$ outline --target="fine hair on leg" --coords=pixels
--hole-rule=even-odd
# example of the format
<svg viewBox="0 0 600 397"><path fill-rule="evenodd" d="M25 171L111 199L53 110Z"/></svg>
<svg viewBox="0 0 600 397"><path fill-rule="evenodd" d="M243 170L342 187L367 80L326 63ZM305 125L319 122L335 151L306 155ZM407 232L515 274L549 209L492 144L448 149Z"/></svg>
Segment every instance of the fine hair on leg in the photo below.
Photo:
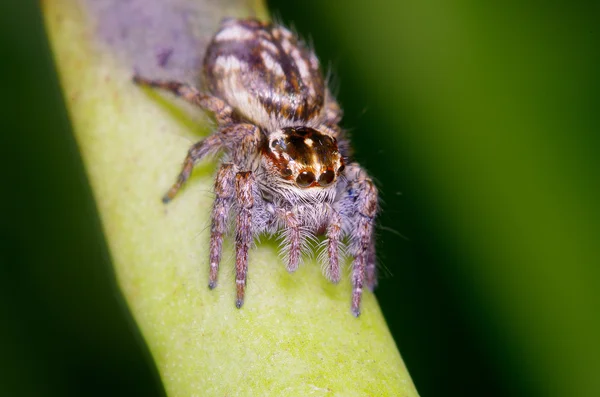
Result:
<svg viewBox="0 0 600 397"><path fill-rule="evenodd" d="M254 200L252 193L252 188L254 181L252 172L248 171L236 173L235 189L237 209L236 226L236 302L236 307L240 309L244 302L246 282L247 282L248 254L252 239L252 229L251 216Z"/></svg>
<svg viewBox="0 0 600 397"><path fill-rule="evenodd" d="M228 224L230 210L235 194L235 183L236 167L231 163L223 163L220 168L215 179L215 198L212 211L211 220L210 253L209 288L212 289L216 287L217 283L219 266L221 258L223 238L227 231L229 223Z"/></svg>
<svg viewBox="0 0 600 397"><path fill-rule="evenodd" d="M175 81L167 80L156 80L148 79L135 75L133 79L134 83L139 85L162 89L170 92L186 101L212 113L217 121L219 125L225 125L233 122L233 109L220 99L214 96L201 92L191 85Z"/></svg>

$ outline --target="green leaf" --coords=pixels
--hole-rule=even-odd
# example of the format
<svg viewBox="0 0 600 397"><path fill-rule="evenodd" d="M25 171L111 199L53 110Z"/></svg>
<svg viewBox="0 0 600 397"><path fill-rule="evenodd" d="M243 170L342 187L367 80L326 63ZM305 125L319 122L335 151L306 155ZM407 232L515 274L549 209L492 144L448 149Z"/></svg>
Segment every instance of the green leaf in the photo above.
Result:
<svg viewBox="0 0 600 397"><path fill-rule="evenodd" d="M208 231L215 163L205 162L196 169L188 185L169 206L162 205L160 198L175 178L188 147L211 132L211 125L203 113L175 100L135 86L130 80L135 70L150 77L166 77L193 82L197 81L202 51L223 16L267 16L262 2L231 1L219 3L179 0L167 1L102 1L47 0L43 5L47 28L76 137L97 204L120 288L154 359L167 392L170 396L248 395L299 396L314 395L367 396L416 396L417 394L372 293L365 293L362 316L356 320L349 311L351 285L347 276L337 287L327 282L314 260L309 260L294 274L288 274L278 255L277 247L270 242L260 243L251 253L246 303L241 310L236 309L231 245L226 245L218 289L208 290Z"/></svg>

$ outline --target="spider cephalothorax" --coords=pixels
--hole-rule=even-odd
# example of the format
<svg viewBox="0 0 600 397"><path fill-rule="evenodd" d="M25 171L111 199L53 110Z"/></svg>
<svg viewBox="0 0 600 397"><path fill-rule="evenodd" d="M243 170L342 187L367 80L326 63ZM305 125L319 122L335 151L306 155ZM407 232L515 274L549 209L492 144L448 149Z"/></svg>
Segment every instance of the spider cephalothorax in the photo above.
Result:
<svg viewBox="0 0 600 397"><path fill-rule="evenodd" d="M378 208L377 190L370 179L357 163L350 160L349 142L338 124L341 118L341 110L326 87L317 57L304 43L284 27L251 19L225 19L208 46L204 61L204 76L207 93L198 91L192 86L173 81L148 80L137 76L133 80L139 84L166 89L213 113L219 126L218 131L191 147L177 181L162 200L169 202L188 178L195 163L208 154L222 151L226 154L216 177L210 244L210 264L209 287L216 287L223 239L227 232L230 219L235 219L237 308L241 307L244 300L248 266L248 255L253 237L261 233L282 233L286 240L287 268L293 272L299 265L306 234L325 234L327 251L325 274L333 283L340 280L339 250L343 238L347 241L347 251L353 258L352 281L353 285L352 312L358 317L364 284L372 289L376 283L375 250L373 227Z"/></svg>
<svg viewBox="0 0 600 397"><path fill-rule="evenodd" d="M267 142L262 151L267 161L273 168L277 169L283 178L290 181L294 181L296 185L302 188L319 187L326 187L331 185L343 170L344 162L337 146L336 138L309 127L286 127L270 134Z"/></svg>

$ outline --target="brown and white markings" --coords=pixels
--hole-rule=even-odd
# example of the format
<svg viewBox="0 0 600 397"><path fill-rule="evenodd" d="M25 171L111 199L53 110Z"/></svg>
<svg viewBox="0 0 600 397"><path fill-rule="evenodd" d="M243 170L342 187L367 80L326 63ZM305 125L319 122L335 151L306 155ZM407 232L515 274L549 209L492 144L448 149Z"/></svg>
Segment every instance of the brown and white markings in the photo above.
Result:
<svg viewBox="0 0 600 397"><path fill-rule="evenodd" d="M216 177L210 244L209 288L216 287L223 240L231 220L235 222L237 308L243 306L248 269L248 255L254 236L262 233L273 234L280 233L284 237L288 271L292 272L298 268L307 239L314 235L326 234L325 276L336 284L341 278L339 253L344 243L353 260L352 278L353 290L351 303L352 313L358 317L364 285L373 290L376 282L374 223L378 210L378 192L364 170L350 158L350 144L339 125L341 110L326 86L318 60L313 51L287 29L281 26L252 19L226 19L210 43L204 59L205 92L180 82L151 80L136 75L133 80L138 84L165 89L212 113L218 122L218 131L190 148L177 181L162 200L166 203L173 198L188 178L195 164L209 153L224 152L224 158Z"/></svg>

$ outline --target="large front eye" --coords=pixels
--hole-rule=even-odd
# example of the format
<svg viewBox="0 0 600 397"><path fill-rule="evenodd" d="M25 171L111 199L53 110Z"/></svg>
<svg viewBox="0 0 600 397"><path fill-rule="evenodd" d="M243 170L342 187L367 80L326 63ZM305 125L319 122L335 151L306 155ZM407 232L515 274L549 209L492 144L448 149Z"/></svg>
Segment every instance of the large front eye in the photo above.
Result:
<svg viewBox="0 0 600 397"><path fill-rule="evenodd" d="M296 183L301 187L306 187L310 185L315 181L315 177L313 173L309 171L302 171L296 179Z"/></svg>
<svg viewBox="0 0 600 397"><path fill-rule="evenodd" d="M325 187L331 184L333 181L335 177L333 170L325 170L320 176L318 181L320 186Z"/></svg>

